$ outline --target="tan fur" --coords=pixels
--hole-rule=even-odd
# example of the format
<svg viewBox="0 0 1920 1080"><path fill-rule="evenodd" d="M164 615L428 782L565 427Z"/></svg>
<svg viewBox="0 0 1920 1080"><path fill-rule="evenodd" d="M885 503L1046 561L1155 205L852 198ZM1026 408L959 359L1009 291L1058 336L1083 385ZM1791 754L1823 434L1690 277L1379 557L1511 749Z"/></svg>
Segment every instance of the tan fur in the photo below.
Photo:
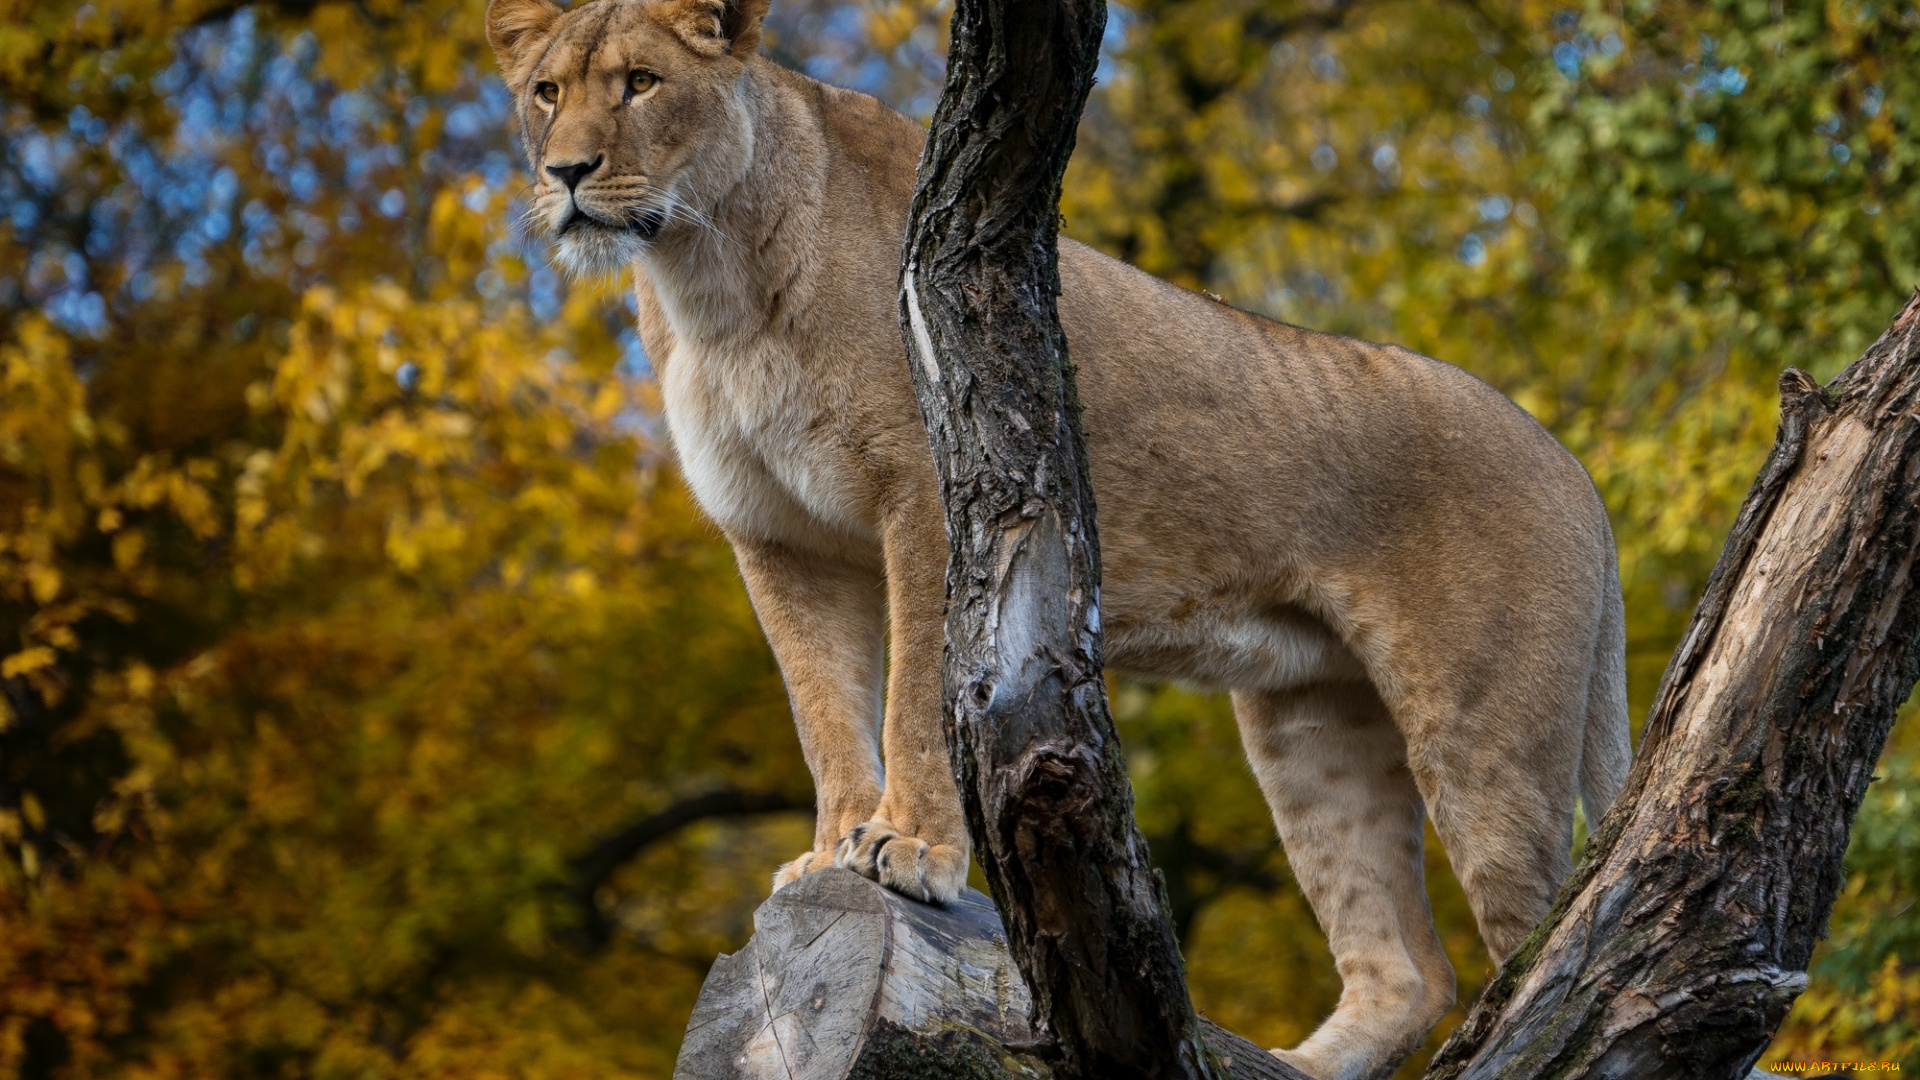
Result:
<svg viewBox="0 0 1920 1080"><path fill-rule="evenodd" d="M1158 281L1080 245L1062 241L1060 310L1078 371L1104 547L1106 646L1114 666L1231 690L1250 759L1302 886L1328 935L1346 989L1334 1016L1288 1058L1323 1080L1381 1076L1417 1044L1454 998L1452 974L1434 933L1421 875L1422 819L1431 813L1495 957L1517 948L1565 876L1576 789L1595 818L1619 787L1628 757L1619 591L1606 513L1579 464L1520 409L1458 369L1409 352L1275 323ZM489 31L517 100L536 180L532 216L557 237L559 261L582 273L634 267L643 340L660 376L668 422L688 483L727 535L785 678L819 802L814 847L779 870L775 885L825 865L846 865L909 895L944 902L964 886L969 847L939 723L946 536L935 476L895 321L898 259L923 131L870 98L819 84L751 53L765 0L599 0L564 13L544 0L493 0ZM636 95L635 69L658 78Z"/></svg>

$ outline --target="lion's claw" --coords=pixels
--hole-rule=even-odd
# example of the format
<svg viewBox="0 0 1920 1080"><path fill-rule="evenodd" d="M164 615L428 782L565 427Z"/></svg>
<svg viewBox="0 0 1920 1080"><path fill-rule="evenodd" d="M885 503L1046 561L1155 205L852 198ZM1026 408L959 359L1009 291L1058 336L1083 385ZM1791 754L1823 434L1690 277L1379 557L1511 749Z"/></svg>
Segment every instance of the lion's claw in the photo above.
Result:
<svg viewBox="0 0 1920 1080"><path fill-rule="evenodd" d="M885 819L875 819L855 827L837 845L833 864L865 876L900 894L929 903L946 904L955 899L966 881L966 849L951 845L933 844L915 837L904 837Z"/></svg>

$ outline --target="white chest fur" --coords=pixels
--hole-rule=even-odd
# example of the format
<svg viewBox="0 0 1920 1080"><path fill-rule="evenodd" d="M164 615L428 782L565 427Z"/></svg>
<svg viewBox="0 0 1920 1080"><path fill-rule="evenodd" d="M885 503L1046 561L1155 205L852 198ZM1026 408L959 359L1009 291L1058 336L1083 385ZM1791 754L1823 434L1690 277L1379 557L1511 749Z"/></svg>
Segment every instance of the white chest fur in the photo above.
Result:
<svg viewBox="0 0 1920 1080"><path fill-rule="evenodd" d="M839 429L826 394L793 356L774 342L763 340L705 347L682 340L664 367L662 389L668 425L686 479L701 507L731 534L804 547L868 538L872 531L863 514L851 457L836 434Z"/></svg>

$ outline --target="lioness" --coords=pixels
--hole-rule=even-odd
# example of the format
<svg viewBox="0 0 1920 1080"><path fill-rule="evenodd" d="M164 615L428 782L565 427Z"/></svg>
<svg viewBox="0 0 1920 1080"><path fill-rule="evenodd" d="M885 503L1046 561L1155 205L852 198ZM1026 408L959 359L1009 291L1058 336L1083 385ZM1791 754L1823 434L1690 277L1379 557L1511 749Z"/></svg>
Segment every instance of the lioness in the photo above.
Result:
<svg viewBox="0 0 1920 1080"><path fill-rule="evenodd" d="M1118 668L1230 689L1245 746L1295 873L1328 937L1345 988L1333 1017L1284 1058L1322 1080L1381 1076L1418 1045L1455 998L1452 972L1434 930L1423 885L1422 815L1431 812L1493 956L1504 959L1544 913L1568 867L1575 790L1596 818L1618 791L1628 760L1621 599L1607 514L1583 468L1522 410L1457 368L1407 351L1275 323L1159 281L1070 240L1060 243L1061 315L1077 366L1104 547L1106 650ZM774 886L834 864L936 904L963 888L970 852L939 718L946 539L937 481L895 320L898 266L923 129L869 97L821 84L755 54L767 0L600 0L565 11L548 0L491 0L487 29L516 105L535 180L531 210L574 272L635 271L641 338L659 373L669 428L688 484L727 536L786 682L819 802L814 847L777 870Z"/></svg>

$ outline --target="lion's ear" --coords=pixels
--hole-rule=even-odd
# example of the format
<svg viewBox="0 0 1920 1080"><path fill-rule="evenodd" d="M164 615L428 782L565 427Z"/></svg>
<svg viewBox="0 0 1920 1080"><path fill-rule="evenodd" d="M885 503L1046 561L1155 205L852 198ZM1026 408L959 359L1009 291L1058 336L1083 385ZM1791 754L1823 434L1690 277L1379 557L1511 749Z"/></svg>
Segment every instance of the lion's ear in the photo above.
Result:
<svg viewBox="0 0 1920 1080"><path fill-rule="evenodd" d="M670 23L695 50L715 56L726 54L745 61L758 49L761 33L761 24L771 0L679 0L667 7L665 13Z"/></svg>
<svg viewBox="0 0 1920 1080"><path fill-rule="evenodd" d="M723 31L729 43L729 54L744 61L753 55L759 47L762 22L770 6L770 0L727 0L725 14L723 18Z"/></svg>
<svg viewBox="0 0 1920 1080"><path fill-rule="evenodd" d="M503 77L512 91L518 93L530 73L524 67L533 58L533 45L546 37L563 11L553 0L490 0L486 14L488 39L496 54Z"/></svg>

